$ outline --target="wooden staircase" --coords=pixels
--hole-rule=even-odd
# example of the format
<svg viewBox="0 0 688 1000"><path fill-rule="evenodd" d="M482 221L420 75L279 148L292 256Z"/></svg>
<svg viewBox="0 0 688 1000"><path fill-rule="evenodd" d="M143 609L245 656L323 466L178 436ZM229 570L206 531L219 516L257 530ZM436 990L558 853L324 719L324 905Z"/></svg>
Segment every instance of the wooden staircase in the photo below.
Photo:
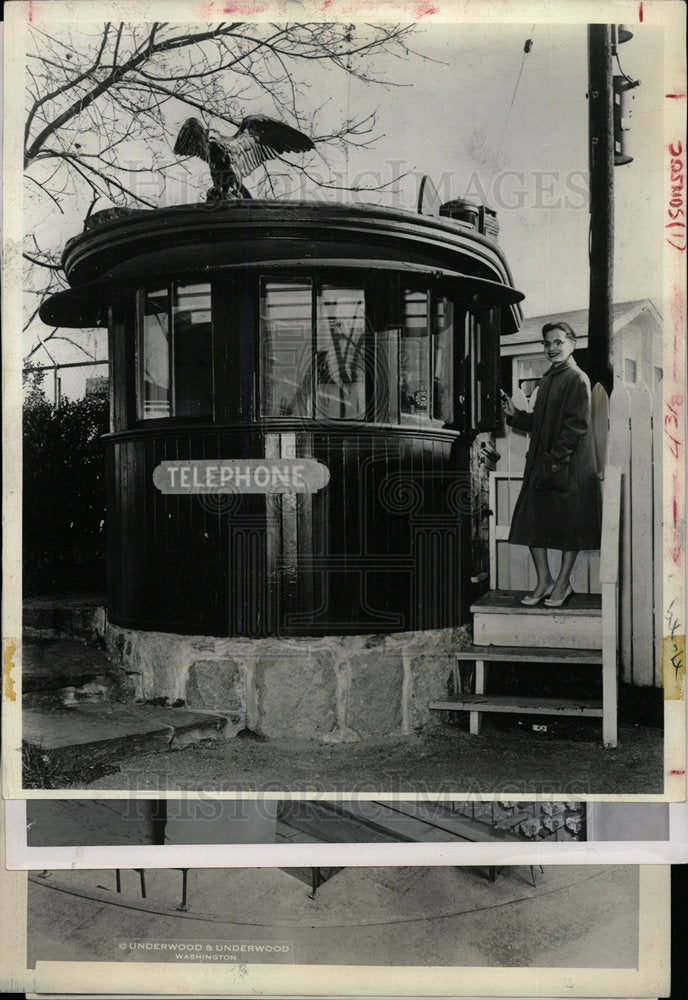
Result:
<svg viewBox="0 0 688 1000"><path fill-rule="evenodd" d="M621 478L619 468L608 468L605 475L600 570L601 594L575 594L562 608L552 609L545 606L525 607L520 603L523 593L491 590L472 606L474 642L454 654L457 662L455 692L459 692L458 661L475 661L475 692L431 702L431 709L470 712L470 733L479 735L482 712L558 716L592 716L602 719L603 745L610 748L617 747L618 623L618 582ZM491 662L518 664L546 663L556 667L576 664L602 670L602 700L486 694L488 666Z"/></svg>
<svg viewBox="0 0 688 1000"><path fill-rule="evenodd" d="M497 590L487 593L470 607L473 618L473 635L475 644L532 648L540 648L545 637L550 648L600 649L602 644L602 617L601 594L574 594L562 608L552 609L542 604L534 607L526 607L520 603L523 593Z"/></svg>

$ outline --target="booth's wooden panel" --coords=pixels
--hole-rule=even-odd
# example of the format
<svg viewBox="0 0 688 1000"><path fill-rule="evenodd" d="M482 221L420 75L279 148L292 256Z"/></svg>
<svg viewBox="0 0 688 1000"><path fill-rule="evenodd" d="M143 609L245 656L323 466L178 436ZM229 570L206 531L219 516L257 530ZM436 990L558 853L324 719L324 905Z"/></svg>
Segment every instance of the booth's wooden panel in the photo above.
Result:
<svg viewBox="0 0 688 1000"><path fill-rule="evenodd" d="M452 435L359 426L346 431L295 428L170 428L111 436L108 441L110 621L129 627L195 634L237 635L366 633L454 626L467 618L471 513L461 509L460 476L467 476L467 456ZM153 471L161 461L210 458L283 458L314 457L331 471L328 487L312 495L163 495L153 484Z"/></svg>

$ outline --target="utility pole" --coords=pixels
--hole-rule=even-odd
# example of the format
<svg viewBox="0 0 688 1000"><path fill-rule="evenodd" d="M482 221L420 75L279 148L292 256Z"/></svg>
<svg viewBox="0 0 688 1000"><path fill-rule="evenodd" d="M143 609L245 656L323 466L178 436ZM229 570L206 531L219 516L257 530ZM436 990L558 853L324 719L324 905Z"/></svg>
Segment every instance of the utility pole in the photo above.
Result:
<svg viewBox="0 0 688 1000"><path fill-rule="evenodd" d="M611 25L593 24L588 26L589 165L590 221L589 265L590 269L589 296L589 371L592 384L599 383L610 396L613 388L613 275L614 253L614 106L612 60L612 29Z"/></svg>

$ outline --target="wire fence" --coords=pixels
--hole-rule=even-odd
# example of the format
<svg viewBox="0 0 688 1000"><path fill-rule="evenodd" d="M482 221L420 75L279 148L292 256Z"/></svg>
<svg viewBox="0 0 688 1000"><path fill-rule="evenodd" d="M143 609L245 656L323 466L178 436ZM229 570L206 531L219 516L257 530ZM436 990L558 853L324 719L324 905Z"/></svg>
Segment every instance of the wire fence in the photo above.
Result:
<svg viewBox="0 0 688 1000"><path fill-rule="evenodd" d="M38 366L30 366L24 369L24 384L25 392L34 387L41 389L48 401L58 406L66 399L77 400L89 395L107 393L109 384L108 371L108 359L107 360L76 362Z"/></svg>

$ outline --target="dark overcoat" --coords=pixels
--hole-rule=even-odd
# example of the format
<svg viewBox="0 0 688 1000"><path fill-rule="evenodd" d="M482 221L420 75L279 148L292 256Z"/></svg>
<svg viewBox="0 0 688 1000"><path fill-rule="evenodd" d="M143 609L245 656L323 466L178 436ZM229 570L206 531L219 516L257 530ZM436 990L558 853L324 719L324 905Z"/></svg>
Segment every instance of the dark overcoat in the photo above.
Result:
<svg viewBox="0 0 688 1000"><path fill-rule="evenodd" d="M526 460L523 483L512 517L509 541L516 544L572 551L600 549L601 512L600 489L591 423L590 384L588 378L571 359L567 363L551 367L542 377L532 414L518 409L509 421L513 426L531 433Z"/></svg>

